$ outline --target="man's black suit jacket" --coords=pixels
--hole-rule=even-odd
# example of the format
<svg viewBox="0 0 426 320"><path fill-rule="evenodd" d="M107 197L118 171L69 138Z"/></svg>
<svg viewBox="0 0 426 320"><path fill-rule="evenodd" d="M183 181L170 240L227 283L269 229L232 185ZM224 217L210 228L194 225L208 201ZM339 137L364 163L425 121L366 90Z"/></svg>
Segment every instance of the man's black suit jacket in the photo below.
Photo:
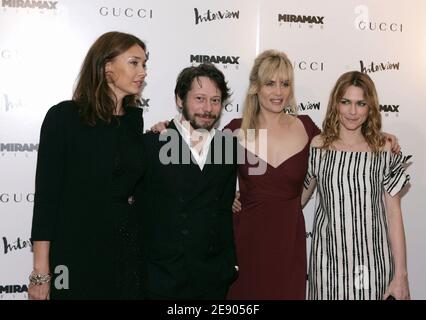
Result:
<svg viewBox="0 0 426 320"><path fill-rule="evenodd" d="M148 133L144 135L145 175L136 192L135 208L140 218L140 242L142 249L142 294L148 298L183 299L223 299L229 287L237 275L235 267L237 263L235 252L232 218L232 204L235 196L237 159L236 151L237 145L236 138L217 130L211 143L207 162L202 171L190 155L190 150L172 121L167 130L167 134ZM166 159L173 160L168 165Z"/></svg>

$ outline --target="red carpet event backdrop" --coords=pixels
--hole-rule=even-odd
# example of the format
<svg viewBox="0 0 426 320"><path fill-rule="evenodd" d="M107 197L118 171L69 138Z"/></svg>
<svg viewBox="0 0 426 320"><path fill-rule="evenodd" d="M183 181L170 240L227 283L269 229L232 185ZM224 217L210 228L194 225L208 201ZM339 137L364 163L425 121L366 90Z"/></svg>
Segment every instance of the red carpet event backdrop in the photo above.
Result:
<svg viewBox="0 0 426 320"><path fill-rule="evenodd" d="M343 1L329 0L213 0L198 1L192 0L60 0L54 1L0 0L0 299L27 299L28 276L32 268L32 256L30 239L35 173L40 127L48 108L63 100L71 98L72 90L83 59L89 47L100 34L114 30L133 33L146 42L149 53L147 85L142 100L146 128L161 120L170 119L177 113L173 92L177 74L184 67L206 61L212 62L225 73L233 92L232 99L224 108L220 128L241 114L244 95L248 85L248 74L256 55L263 50L272 48L285 51L293 61L295 72L295 91L300 114L309 114L319 127L325 112L329 94L337 78L346 71L358 70L369 74L375 82L378 90L384 130L397 136L404 153L414 155L407 171L411 176L411 184L402 201L407 240L409 277L412 299L426 299L426 284L424 272L426 268L426 221L424 197L426 180L425 161L426 111L424 103L426 99L426 0L347 0ZM309 247L314 204L312 200L304 210Z"/></svg>

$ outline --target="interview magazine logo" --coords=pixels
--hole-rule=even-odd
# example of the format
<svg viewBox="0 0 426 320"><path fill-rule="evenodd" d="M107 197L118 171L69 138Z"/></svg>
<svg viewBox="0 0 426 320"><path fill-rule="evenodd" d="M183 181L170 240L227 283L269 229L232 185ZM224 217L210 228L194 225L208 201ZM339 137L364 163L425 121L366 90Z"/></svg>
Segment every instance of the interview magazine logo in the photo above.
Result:
<svg viewBox="0 0 426 320"><path fill-rule="evenodd" d="M313 102L307 101L309 102L302 102L298 104L298 108L300 112L306 112L315 111L319 111L321 106L321 103L319 102Z"/></svg>
<svg viewBox="0 0 426 320"><path fill-rule="evenodd" d="M209 9L205 11L194 8L195 21L195 25L198 25L204 23L208 23L229 20L238 20L240 17L240 11L238 10L233 11L231 10L211 10Z"/></svg>
<svg viewBox="0 0 426 320"><path fill-rule="evenodd" d="M6 255L20 251L25 249L30 251L32 247L32 243L31 243L30 239L23 238L19 237L11 239L6 237L7 236L3 236L1 241L2 247L1 254Z"/></svg>
<svg viewBox="0 0 426 320"><path fill-rule="evenodd" d="M391 71L389 70L399 71L400 67L400 62L389 62L391 61L383 62L379 62L371 61L367 62L360 60L360 71L364 73L369 74L384 71Z"/></svg>
<svg viewBox="0 0 426 320"><path fill-rule="evenodd" d="M5 113L9 112L26 107L26 106L22 100L21 97L14 96L14 97L7 93L0 93L0 113L5 112Z"/></svg>

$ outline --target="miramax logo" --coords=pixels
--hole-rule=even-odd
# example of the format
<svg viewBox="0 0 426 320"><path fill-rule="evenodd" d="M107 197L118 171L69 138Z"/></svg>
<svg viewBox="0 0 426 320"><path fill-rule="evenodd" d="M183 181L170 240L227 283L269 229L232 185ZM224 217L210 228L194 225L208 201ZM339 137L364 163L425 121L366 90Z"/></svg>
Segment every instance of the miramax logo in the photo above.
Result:
<svg viewBox="0 0 426 320"><path fill-rule="evenodd" d="M0 143L0 152L27 152L34 152L38 151L38 148L39 144L27 143Z"/></svg>
<svg viewBox="0 0 426 320"><path fill-rule="evenodd" d="M43 9L52 10L56 10L57 8L58 1L45 1L25 0L2 0L2 7L5 8L17 8L34 9L45 10Z"/></svg>
<svg viewBox="0 0 426 320"><path fill-rule="evenodd" d="M212 63L216 65L217 66L222 65L223 69L227 69L229 65L230 66L235 67L235 69L239 69L239 62L240 56L235 56L215 55L191 54L190 57L190 63L193 65L203 63Z"/></svg>
<svg viewBox="0 0 426 320"><path fill-rule="evenodd" d="M399 117L399 115L400 109L399 111L400 105L394 104L380 104L379 106L380 112L382 112L386 118L387 117L391 116Z"/></svg>
<svg viewBox="0 0 426 320"><path fill-rule="evenodd" d="M283 14L278 14L278 20L279 26L287 26L291 28L298 29L302 29L300 28L307 27L312 29L315 27L323 29L324 25L324 21L325 17L323 16L311 15L289 14L285 13Z"/></svg>
<svg viewBox="0 0 426 320"><path fill-rule="evenodd" d="M29 143L8 143L0 142L0 157L10 157L10 156L14 157L23 156L28 158L33 156L31 155L37 155L39 144Z"/></svg>

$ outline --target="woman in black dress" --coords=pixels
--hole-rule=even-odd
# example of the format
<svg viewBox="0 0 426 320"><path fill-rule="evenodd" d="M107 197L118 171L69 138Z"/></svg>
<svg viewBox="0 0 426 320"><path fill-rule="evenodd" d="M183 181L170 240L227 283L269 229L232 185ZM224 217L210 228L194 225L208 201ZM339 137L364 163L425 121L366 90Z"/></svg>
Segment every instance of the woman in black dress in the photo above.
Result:
<svg viewBox="0 0 426 320"><path fill-rule="evenodd" d="M92 299L137 298L138 289L136 227L131 212L133 189L142 172L141 158L142 154L140 139L143 132L142 110L137 108L146 73L145 66L147 58L145 44L135 36L119 32L109 32L98 38L89 50L83 64L72 100L59 103L49 110L42 124L38 154L32 234L34 257L34 269L30 276L29 299Z"/></svg>

